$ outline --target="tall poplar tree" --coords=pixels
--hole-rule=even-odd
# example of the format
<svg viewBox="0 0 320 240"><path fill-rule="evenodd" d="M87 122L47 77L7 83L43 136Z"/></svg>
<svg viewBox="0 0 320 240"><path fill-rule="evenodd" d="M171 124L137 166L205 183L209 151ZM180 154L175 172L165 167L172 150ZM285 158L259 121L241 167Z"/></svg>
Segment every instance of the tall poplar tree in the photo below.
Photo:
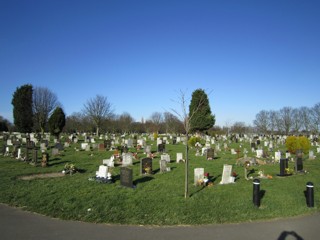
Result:
<svg viewBox="0 0 320 240"><path fill-rule="evenodd" d="M215 117L216 116L212 115L209 103L208 97L204 90L200 89L196 89L192 94L192 97L191 102L189 106L189 115L191 131L196 132L194 131L199 131L201 132L209 129L214 126L215 122Z"/></svg>
<svg viewBox="0 0 320 240"><path fill-rule="evenodd" d="M19 131L25 133L31 132L33 127L33 114L32 107L33 99L32 97L33 93L33 89L32 85L28 84L26 84L16 89L16 90L13 95L12 103L13 107L13 112L14 124L18 132Z"/></svg>

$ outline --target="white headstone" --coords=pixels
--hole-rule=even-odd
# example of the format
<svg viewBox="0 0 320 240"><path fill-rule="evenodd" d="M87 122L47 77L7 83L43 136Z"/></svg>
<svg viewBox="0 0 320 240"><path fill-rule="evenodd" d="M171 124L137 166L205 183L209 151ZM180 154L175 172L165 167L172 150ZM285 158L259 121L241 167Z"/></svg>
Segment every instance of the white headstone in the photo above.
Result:
<svg viewBox="0 0 320 240"><path fill-rule="evenodd" d="M258 158L262 158L263 154L263 150L261 149L257 149L256 152L256 157Z"/></svg>
<svg viewBox="0 0 320 240"><path fill-rule="evenodd" d="M170 163L170 155L168 154L162 154L161 156L161 160L166 160L166 162Z"/></svg>
<svg viewBox="0 0 320 240"><path fill-rule="evenodd" d="M279 151L275 152L275 160L276 162L280 162L281 157L281 153L282 152Z"/></svg>
<svg viewBox="0 0 320 240"><path fill-rule="evenodd" d="M103 165L105 165L109 167L114 167L114 156L110 156L112 157L109 159L104 159L103 161Z"/></svg>
<svg viewBox="0 0 320 240"><path fill-rule="evenodd" d="M176 154L177 158L176 156L176 162L179 163L182 159L183 161L183 153L178 153Z"/></svg>
<svg viewBox="0 0 320 240"><path fill-rule="evenodd" d="M107 178L108 172L108 167L103 165L101 165L100 164L99 169L96 173L96 177L105 178Z"/></svg>
<svg viewBox="0 0 320 240"><path fill-rule="evenodd" d="M194 185L200 185L198 184L204 180L204 168L195 168L194 171Z"/></svg>
<svg viewBox="0 0 320 240"><path fill-rule="evenodd" d="M132 165L132 161L133 157L132 153L123 153L122 156L122 166L130 166Z"/></svg>
<svg viewBox="0 0 320 240"><path fill-rule="evenodd" d="M234 183L234 178L235 177L231 176L232 170L232 165L224 164L222 176L222 180L221 180L220 184L225 184Z"/></svg>

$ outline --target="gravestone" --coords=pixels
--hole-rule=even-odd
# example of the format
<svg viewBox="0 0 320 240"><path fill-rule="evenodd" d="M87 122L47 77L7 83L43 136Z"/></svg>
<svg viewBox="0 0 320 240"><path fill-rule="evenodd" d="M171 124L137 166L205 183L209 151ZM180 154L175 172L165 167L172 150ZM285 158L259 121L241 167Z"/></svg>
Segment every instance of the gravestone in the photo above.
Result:
<svg viewBox="0 0 320 240"><path fill-rule="evenodd" d="M262 158L263 156L263 150L261 149L257 149L256 152L256 157L258 158Z"/></svg>
<svg viewBox="0 0 320 240"><path fill-rule="evenodd" d="M279 151L277 152L275 152L275 161L278 162L280 161L281 157L281 152Z"/></svg>
<svg viewBox="0 0 320 240"><path fill-rule="evenodd" d="M53 148L52 151L52 156L56 156L59 155L59 150L57 148Z"/></svg>
<svg viewBox="0 0 320 240"><path fill-rule="evenodd" d="M168 154L162 154L161 156L161 160L166 160L166 162L170 163L170 155Z"/></svg>
<svg viewBox="0 0 320 240"><path fill-rule="evenodd" d="M167 171L167 161L164 159L160 160L159 159L160 171L162 173L168 172Z"/></svg>
<svg viewBox="0 0 320 240"><path fill-rule="evenodd" d="M114 167L114 156L110 156L112 157L109 159L104 159L103 161L103 165L105 165L109 167Z"/></svg>
<svg viewBox="0 0 320 240"><path fill-rule="evenodd" d="M303 171L303 155L301 150L297 150L296 153L295 166L295 170L296 172L300 172Z"/></svg>
<svg viewBox="0 0 320 240"><path fill-rule="evenodd" d="M56 147L59 151L63 151L64 149L63 145L59 142L55 144L55 149Z"/></svg>
<svg viewBox="0 0 320 240"><path fill-rule="evenodd" d="M176 162L179 163L181 161L183 161L183 153L177 153L176 156Z"/></svg>
<svg viewBox="0 0 320 240"><path fill-rule="evenodd" d="M165 144L163 143L159 144L158 145L158 152L162 153L165 152Z"/></svg>
<svg viewBox="0 0 320 240"><path fill-rule="evenodd" d="M87 148L88 144L89 143L81 143L81 149L84 150Z"/></svg>
<svg viewBox="0 0 320 240"><path fill-rule="evenodd" d="M111 149L111 140L107 139L108 140L104 140L104 148L107 150Z"/></svg>
<svg viewBox="0 0 320 240"><path fill-rule="evenodd" d="M33 149L32 156L32 161L35 165L37 163L38 159L38 151L35 149Z"/></svg>
<svg viewBox="0 0 320 240"><path fill-rule="evenodd" d="M280 174L277 176L286 176L289 174L287 174L285 169L288 168L288 159L280 159Z"/></svg>
<svg viewBox="0 0 320 240"><path fill-rule="evenodd" d="M41 166L43 167L47 167L48 166L49 158L49 154L44 152L43 154L42 152L42 157Z"/></svg>
<svg viewBox="0 0 320 240"><path fill-rule="evenodd" d="M209 160L213 160L214 158L214 149L210 148L207 148L206 155L206 159Z"/></svg>
<svg viewBox="0 0 320 240"><path fill-rule="evenodd" d="M103 165L101 165L100 164L99 169L96 173L96 177L99 178L107 178L108 174L108 167Z"/></svg>
<svg viewBox="0 0 320 240"><path fill-rule="evenodd" d="M148 154L146 155L151 154L151 146L149 145L148 144L145 148L145 153Z"/></svg>
<svg viewBox="0 0 320 240"><path fill-rule="evenodd" d="M309 152L309 158L310 160L314 160L315 158L314 153L311 149Z"/></svg>
<svg viewBox="0 0 320 240"><path fill-rule="evenodd" d="M235 179L232 175L231 177L232 171L232 165L224 164L223 168L222 179L220 183L221 184L225 184L234 183L234 179Z"/></svg>
<svg viewBox="0 0 320 240"><path fill-rule="evenodd" d="M152 158L143 158L140 163L140 170L141 168L140 173L143 174L152 174Z"/></svg>
<svg viewBox="0 0 320 240"><path fill-rule="evenodd" d="M120 170L120 182L121 186L132 188L133 188L133 170L129 168L125 167L121 167Z"/></svg>
<svg viewBox="0 0 320 240"><path fill-rule="evenodd" d="M99 143L101 144L98 144L98 150L101 151L105 151L105 148L103 143Z"/></svg>
<svg viewBox="0 0 320 240"><path fill-rule="evenodd" d="M194 171L194 185L197 186L202 184L204 179L204 168L195 168Z"/></svg>
<svg viewBox="0 0 320 240"><path fill-rule="evenodd" d="M133 158L133 157L132 153L123 153L122 156L122 166L132 166Z"/></svg>
<svg viewBox="0 0 320 240"><path fill-rule="evenodd" d="M256 143L252 142L251 144L251 148L256 149Z"/></svg>

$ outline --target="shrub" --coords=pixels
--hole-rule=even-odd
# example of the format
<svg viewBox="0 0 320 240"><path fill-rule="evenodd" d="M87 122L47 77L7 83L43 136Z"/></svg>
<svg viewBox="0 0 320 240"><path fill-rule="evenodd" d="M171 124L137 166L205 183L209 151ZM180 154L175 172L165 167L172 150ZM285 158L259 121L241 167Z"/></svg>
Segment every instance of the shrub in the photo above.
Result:
<svg viewBox="0 0 320 240"><path fill-rule="evenodd" d="M310 143L308 139L306 137L302 136L298 137L294 136L288 136L286 140L286 146L289 152L293 154L295 154L297 150L301 149L306 155L310 149Z"/></svg>
<svg viewBox="0 0 320 240"><path fill-rule="evenodd" d="M188 145L192 147L194 147L197 141L198 142L200 143L201 141L202 140L198 137L191 137L188 141Z"/></svg>
<svg viewBox="0 0 320 240"><path fill-rule="evenodd" d="M154 140L157 140L158 136L158 133L154 132L153 135Z"/></svg>

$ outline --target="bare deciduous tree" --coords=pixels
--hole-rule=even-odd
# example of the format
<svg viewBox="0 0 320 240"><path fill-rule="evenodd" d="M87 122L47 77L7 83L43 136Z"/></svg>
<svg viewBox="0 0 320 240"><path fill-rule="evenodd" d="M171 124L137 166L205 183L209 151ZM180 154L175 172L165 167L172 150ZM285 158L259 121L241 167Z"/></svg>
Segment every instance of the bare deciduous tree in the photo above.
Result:
<svg viewBox="0 0 320 240"><path fill-rule="evenodd" d="M189 172L189 148L188 146L189 134L192 128L191 123L192 119L199 110L203 103L206 99L204 98L199 100L198 105L194 107L192 112L188 112L189 107L187 105L187 100L184 92L180 90L179 98L176 102L180 105L181 110L180 111L171 108L171 111L182 121L185 132L186 137L186 141L185 143L186 147L185 172L185 192L184 194L185 198L189 197L189 189L188 185L189 175L188 170Z"/></svg>
<svg viewBox="0 0 320 240"><path fill-rule="evenodd" d="M56 95L47 88L41 87L35 87L33 91L33 111L35 122L35 126L38 126L39 129L43 134L45 130L48 120L49 117L54 110L55 109L60 106L60 104Z"/></svg>
<svg viewBox="0 0 320 240"><path fill-rule="evenodd" d="M96 128L96 135L99 135L99 130L101 126L103 121L112 115L113 111L111 103L106 99L108 98L100 95L96 95L96 97L92 99L90 99L84 104L84 108L83 113L91 119L91 120L94 124Z"/></svg>

